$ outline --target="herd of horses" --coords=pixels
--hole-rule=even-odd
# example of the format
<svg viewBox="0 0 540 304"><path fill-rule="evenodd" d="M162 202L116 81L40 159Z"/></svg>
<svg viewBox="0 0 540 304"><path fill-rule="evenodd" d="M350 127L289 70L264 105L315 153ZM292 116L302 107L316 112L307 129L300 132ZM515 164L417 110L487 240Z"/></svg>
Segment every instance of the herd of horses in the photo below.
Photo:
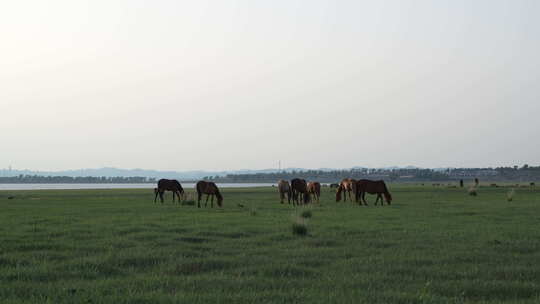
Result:
<svg viewBox="0 0 540 304"><path fill-rule="evenodd" d="M388 190L385 183L381 180L375 181L363 179L357 180L349 178L345 178L338 184L330 184L330 188L336 188L336 202L341 202L343 192L343 200L347 202L347 194L352 203L352 194L354 194L354 201L361 204L368 205L364 195L367 193L377 195L375 206L380 201L382 206L385 199L388 205L391 205L392 197ZM292 199L292 205L307 204L311 202L311 195L319 203L321 184L317 182L305 182L307 180L295 178L290 183L285 180L278 181L278 189L280 197L282 205L286 197L290 205Z"/></svg>
<svg viewBox="0 0 540 304"><path fill-rule="evenodd" d="M220 192L218 187L214 182L200 181L196 183L196 188L198 199L198 208L202 208L200 202L203 194L207 194L205 205L206 206L210 197L211 197L211 207L213 208L214 195L217 199L217 205L222 208L223 197ZM155 203L159 194L159 196L162 204L163 202L163 195L165 191L169 191L173 192L173 203L176 195L178 198L178 203L182 197L183 199L185 193L183 188L180 183L176 180L160 179L157 184L157 188L154 188L155 197L154 202Z"/></svg>
<svg viewBox="0 0 540 304"><path fill-rule="evenodd" d="M385 183L381 180L375 181L363 179L358 180L347 178L342 180L339 184L330 184L330 188L336 188L336 202L340 202L343 194L343 199L346 203L348 194L349 201L353 202L352 197L354 193L354 201L360 204L368 205L365 199L365 193L378 195L375 204L376 206L380 199L381 205L383 205L385 199L388 205L391 205L392 197L387 188ZM321 192L321 184L318 182L307 182L303 179L295 178L290 181L282 180L278 180L278 188L281 204L283 204L286 197L289 204L297 205L308 204L313 200L319 203ZM209 198L211 198L211 207L213 208L214 195L217 199L217 205L222 208L223 202L223 198L217 186L214 182L202 181L198 181L195 187L197 194L197 207L201 208L201 201L203 194L207 194L206 198L205 207L207 206ZM185 192L178 180L160 179L154 191L155 194L154 203L156 203L158 195L162 204L164 200L163 197L165 191L171 191L173 194L173 203L176 196L179 201L184 198Z"/></svg>

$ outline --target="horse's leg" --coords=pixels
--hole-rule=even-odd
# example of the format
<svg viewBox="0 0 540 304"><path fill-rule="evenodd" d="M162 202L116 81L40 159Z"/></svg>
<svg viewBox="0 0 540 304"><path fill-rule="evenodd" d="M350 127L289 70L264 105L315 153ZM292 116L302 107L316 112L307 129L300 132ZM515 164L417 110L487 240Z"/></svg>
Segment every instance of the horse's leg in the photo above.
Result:
<svg viewBox="0 0 540 304"><path fill-rule="evenodd" d="M366 192L362 192L361 197L362 200L367 207L368 204L366 200L365 201L365 196Z"/></svg>
<svg viewBox="0 0 540 304"><path fill-rule="evenodd" d="M155 197L154 202L155 204L158 196L158 194L160 192L156 191L155 191Z"/></svg>
<svg viewBox="0 0 540 304"><path fill-rule="evenodd" d="M211 208L213 208L213 204L214 194L211 194Z"/></svg>
<svg viewBox="0 0 540 304"><path fill-rule="evenodd" d="M160 197L160 200L163 205L164 202L164 198L163 194L164 196L164 191L160 191L159 193Z"/></svg>
<svg viewBox="0 0 540 304"><path fill-rule="evenodd" d="M173 193L172 198L172 202L174 205L176 193L173 189L172 193Z"/></svg>
<svg viewBox="0 0 540 304"><path fill-rule="evenodd" d="M202 193L201 192L197 192L198 196L198 208L201 208L201 206L200 202L202 197Z"/></svg>
<svg viewBox="0 0 540 304"><path fill-rule="evenodd" d="M206 208L208 201L210 195L208 193L207 195L205 205Z"/></svg>

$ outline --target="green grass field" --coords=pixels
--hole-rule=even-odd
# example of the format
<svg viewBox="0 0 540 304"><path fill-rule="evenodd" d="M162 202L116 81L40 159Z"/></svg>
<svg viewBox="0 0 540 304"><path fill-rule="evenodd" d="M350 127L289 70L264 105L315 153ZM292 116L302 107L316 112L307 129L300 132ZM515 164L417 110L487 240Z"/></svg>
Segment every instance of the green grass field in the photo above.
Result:
<svg viewBox="0 0 540 304"><path fill-rule="evenodd" d="M224 189L224 209L174 205L170 203L171 193L166 193L166 204L154 204L152 190L0 191L0 303L540 303L540 189L517 189L512 202L506 200L507 188L480 188L476 197L468 196L466 190L427 186L390 185L394 201L391 206L373 206L374 196L369 196L370 206L362 207L348 203L335 203L333 193L324 187L321 204L297 209L280 203L274 188ZM309 232L306 236L292 235L292 225L298 214L307 208L313 216L305 221Z"/></svg>

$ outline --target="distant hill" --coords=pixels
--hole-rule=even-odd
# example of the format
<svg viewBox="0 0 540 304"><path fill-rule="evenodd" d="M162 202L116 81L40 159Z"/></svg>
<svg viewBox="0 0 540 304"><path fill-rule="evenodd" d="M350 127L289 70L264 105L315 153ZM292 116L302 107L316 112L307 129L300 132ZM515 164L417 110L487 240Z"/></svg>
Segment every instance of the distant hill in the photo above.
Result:
<svg viewBox="0 0 540 304"><path fill-rule="evenodd" d="M269 174L273 173L314 170L326 172L342 169L330 168L309 169L303 168L285 168L280 170L276 169L260 169L256 170L246 169L222 171L208 171L202 170L180 171L170 171L150 170L135 168L137 169L124 169L109 167L95 168L70 170L56 171L15 170L0 169L0 177L24 175L55 176L82 177L130 177L165 178L184 180L196 180L211 176L224 176L232 174ZM365 167L354 166L344 170L357 169L365 169Z"/></svg>

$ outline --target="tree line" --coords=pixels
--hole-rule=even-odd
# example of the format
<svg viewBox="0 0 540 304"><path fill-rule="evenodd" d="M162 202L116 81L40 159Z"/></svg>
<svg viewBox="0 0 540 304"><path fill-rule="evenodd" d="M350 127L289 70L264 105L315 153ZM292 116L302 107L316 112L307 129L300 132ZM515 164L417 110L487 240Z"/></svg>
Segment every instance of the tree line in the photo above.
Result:
<svg viewBox="0 0 540 304"><path fill-rule="evenodd" d="M536 167L525 165L521 167L516 166L512 167L482 168L459 168L437 169L409 168L385 169L377 169L363 168L344 170L315 170L293 171L285 171L270 173L242 174L228 174L224 176L207 176L203 178L206 180L211 180L215 182L222 182L235 183L242 182L265 183L273 183L281 179L290 180L294 178L300 178L328 183L335 183L345 178L381 180L396 182L405 182L412 181L416 182L429 181L446 181L471 180L477 178L488 181L535 181L540 180L540 166Z"/></svg>
<svg viewBox="0 0 540 304"><path fill-rule="evenodd" d="M87 176L81 177L59 176L50 176L28 175L17 175L19 176L4 177L0 177L0 183L6 184L17 183L37 183L35 184L44 183L94 183L98 184L117 183L156 183L156 178L140 177L95 177Z"/></svg>

